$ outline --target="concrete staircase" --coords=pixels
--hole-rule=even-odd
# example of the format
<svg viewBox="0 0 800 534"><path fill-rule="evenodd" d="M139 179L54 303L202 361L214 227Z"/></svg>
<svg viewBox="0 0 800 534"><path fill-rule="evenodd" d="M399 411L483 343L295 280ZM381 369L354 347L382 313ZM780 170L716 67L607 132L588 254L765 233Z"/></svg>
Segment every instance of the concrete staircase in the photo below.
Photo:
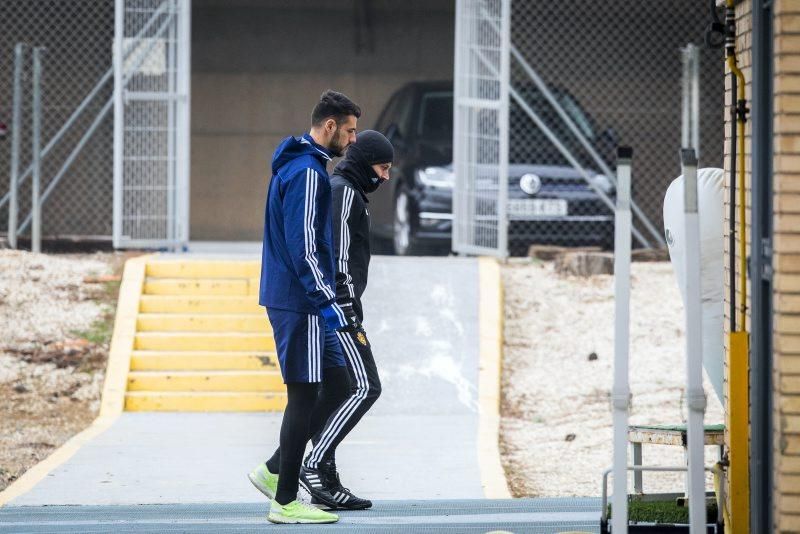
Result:
<svg viewBox="0 0 800 534"><path fill-rule="evenodd" d="M256 261L173 260L154 258L147 263L127 384L125 409L129 411L279 411L285 408L285 390L278 366L273 337L264 309L258 305L260 263Z"/></svg>

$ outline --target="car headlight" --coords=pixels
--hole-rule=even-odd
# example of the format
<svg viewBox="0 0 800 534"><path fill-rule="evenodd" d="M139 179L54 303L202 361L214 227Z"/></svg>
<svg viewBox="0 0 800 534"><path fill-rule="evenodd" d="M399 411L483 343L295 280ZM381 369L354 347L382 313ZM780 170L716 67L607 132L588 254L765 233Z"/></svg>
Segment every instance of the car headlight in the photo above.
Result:
<svg viewBox="0 0 800 534"><path fill-rule="evenodd" d="M593 183L602 191L607 194L612 193L615 189L614 185L605 174L596 174L592 179Z"/></svg>
<svg viewBox="0 0 800 534"><path fill-rule="evenodd" d="M438 188L453 188L454 184L454 174L452 170L442 167L431 166L417 171L417 176L419 180L423 185Z"/></svg>

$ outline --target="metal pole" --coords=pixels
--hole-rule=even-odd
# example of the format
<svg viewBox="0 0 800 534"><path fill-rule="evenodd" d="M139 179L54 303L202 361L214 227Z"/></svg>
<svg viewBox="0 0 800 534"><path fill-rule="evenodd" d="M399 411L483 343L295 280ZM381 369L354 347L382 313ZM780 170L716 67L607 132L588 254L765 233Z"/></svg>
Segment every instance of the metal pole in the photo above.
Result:
<svg viewBox="0 0 800 534"><path fill-rule="evenodd" d="M168 156L167 191L168 196L167 203L167 238L170 242L175 240L177 227L176 214L176 197L177 193L176 170L177 165L176 152L176 107L180 105L179 101L172 98L167 103L168 110L167 129L167 152ZM167 91L170 97L176 96L176 79L178 75L176 56L176 47L182 46L177 37L178 18L174 16L178 9L177 0L170 0L171 22L168 30L167 43L167 69L168 87Z"/></svg>
<svg viewBox="0 0 800 534"><path fill-rule="evenodd" d="M767 531L774 521L775 487L775 461L773 450L774 424L780 422L774 419L774 393L775 387L773 371L773 249L773 96L774 92L773 33L775 3L767 0L754 0L752 8L752 122L752 176L751 281L751 340L749 357L751 398L750 407L751 441L749 467L750 482L750 532Z"/></svg>
<svg viewBox="0 0 800 534"><path fill-rule="evenodd" d="M695 156L698 160L700 154L699 131L699 122L700 118L699 109L699 48L693 44L689 44L682 50L683 68L682 86L683 90L682 123L682 134L681 147L686 148L692 148L695 152Z"/></svg>
<svg viewBox="0 0 800 534"><path fill-rule="evenodd" d="M113 102L114 116L113 139L113 213L112 236L114 249L120 247L123 229L122 196L123 192L122 183L123 178L124 106L123 102L124 80L124 69L123 42L125 33L124 8L124 0L115 0L115 30L113 59L114 79Z"/></svg>
<svg viewBox="0 0 800 534"><path fill-rule="evenodd" d="M629 377L630 280L632 220L630 201L632 151L631 147L618 147L617 175L618 183L615 214L614 280L615 288L614 382L612 392L614 449L613 454L613 514L612 523L613 533L627 533L627 471L628 467L627 450L627 433L630 398Z"/></svg>
<svg viewBox="0 0 800 534"><path fill-rule="evenodd" d="M35 47L33 51L33 97L32 120L32 162L33 166L31 210L32 222L31 240L32 252L41 253L41 203L40 199L41 179L41 76L42 72L41 57L42 47Z"/></svg>
<svg viewBox="0 0 800 534"><path fill-rule="evenodd" d="M690 534L705 533L705 515L704 442L704 414L706 406L706 400L702 384L702 309L700 249L700 229L698 211L697 172L697 161L693 149L681 149L684 183L685 242L686 246L685 262L686 282L686 371L687 377L686 396L688 409L687 442Z"/></svg>
<svg viewBox="0 0 800 534"><path fill-rule="evenodd" d="M692 108L691 120L692 122L692 147L695 151L695 156L698 162L701 156L700 137L700 54L697 46L690 44L691 66Z"/></svg>
<svg viewBox="0 0 800 534"><path fill-rule="evenodd" d="M508 189L509 137L509 97L510 75L510 45L511 23L511 0L501 0L501 31L499 35L501 40L500 55L500 70L499 74L500 90L500 107L498 111L499 144L498 165L498 204L497 208L498 224L498 251L501 258L506 258L508 254L508 219L507 215L508 195Z"/></svg>
<svg viewBox="0 0 800 534"><path fill-rule="evenodd" d="M176 238L184 248L188 248L189 236L190 208L190 180L191 100L191 20L192 4L191 0L179 0L180 7L177 36L178 55L177 89L181 98L177 104L176 128L177 186L176 202L177 214Z"/></svg>
<svg viewBox="0 0 800 534"><path fill-rule="evenodd" d="M690 115L691 111L690 96L691 90L689 82L690 75L689 72L688 47L682 50L682 71L681 86L682 90L681 123L681 147L689 148L691 146L690 142L691 134L690 130L691 126Z"/></svg>
<svg viewBox="0 0 800 534"><path fill-rule="evenodd" d="M464 69L464 55L462 51L462 42L464 38L465 0L456 0L455 9L455 23L453 89L454 93L453 104L453 168L455 181L454 185L452 207L453 218L452 223L451 244L452 250L459 252L460 245L463 241L461 229L461 222L463 218L462 201L466 185L465 169L463 164L464 156L464 146L462 145L461 132L466 126L463 120L463 108L459 103L462 93L462 80Z"/></svg>
<svg viewBox="0 0 800 534"><path fill-rule="evenodd" d="M17 248L18 197L18 181L21 134L22 79L22 72L24 57L24 43L19 43L15 46L14 59L14 66L12 128L12 139L9 186L9 206L8 243L11 248Z"/></svg>

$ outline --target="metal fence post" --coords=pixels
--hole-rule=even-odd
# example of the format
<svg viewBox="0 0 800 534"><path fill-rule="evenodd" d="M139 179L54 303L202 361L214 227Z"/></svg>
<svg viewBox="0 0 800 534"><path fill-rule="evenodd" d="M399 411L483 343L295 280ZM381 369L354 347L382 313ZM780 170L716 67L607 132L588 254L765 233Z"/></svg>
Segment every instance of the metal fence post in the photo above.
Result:
<svg viewBox="0 0 800 534"><path fill-rule="evenodd" d="M41 78L42 72L41 57L42 47L34 47L33 52L33 97L32 120L32 160L33 164L31 209L32 217L31 245L33 253L41 253L41 203L40 199L41 183Z"/></svg>
<svg viewBox="0 0 800 534"><path fill-rule="evenodd" d="M686 281L686 395L688 412L687 439L688 468L687 477L689 502L690 532L696 534L705 531L704 442L704 414L706 406L706 400L702 384L702 337L700 241L697 182L697 161L693 148L681 149L681 159L684 177L685 255Z"/></svg>
<svg viewBox="0 0 800 534"><path fill-rule="evenodd" d="M632 239L631 188L631 169L633 150L629 147L619 147L617 153L617 176L618 184L615 213L614 288L615 292L614 337L614 378L612 392L613 426L613 464L612 527L614 533L627 533L628 522L627 503L627 480L628 458L627 438L631 392L629 382L631 253Z"/></svg>
<svg viewBox="0 0 800 534"><path fill-rule="evenodd" d="M699 161L700 153L699 139L700 117L699 64L700 60L698 47L690 43L682 52L683 66L682 90L683 94L681 147L686 148L692 148L695 152L695 156Z"/></svg>
<svg viewBox="0 0 800 534"><path fill-rule="evenodd" d="M17 248L18 191L18 183L21 134L22 76L24 44L19 42L15 47L14 62L13 102L12 123L12 135L11 158L9 185L9 208L8 241L10 248Z"/></svg>

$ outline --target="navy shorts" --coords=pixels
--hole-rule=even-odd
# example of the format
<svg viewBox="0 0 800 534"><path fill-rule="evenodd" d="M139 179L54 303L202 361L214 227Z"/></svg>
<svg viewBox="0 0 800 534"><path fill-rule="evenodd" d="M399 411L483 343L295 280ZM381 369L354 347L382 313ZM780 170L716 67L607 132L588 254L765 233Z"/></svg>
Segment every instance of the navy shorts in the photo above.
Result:
<svg viewBox="0 0 800 534"><path fill-rule="evenodd" d="M334 331L327 329L324 321L321 316L271 308L267 308L267 314L272 327L279 361L284 383L317 383L322 381L324 369L346 366L340 342Z"/></svg>

